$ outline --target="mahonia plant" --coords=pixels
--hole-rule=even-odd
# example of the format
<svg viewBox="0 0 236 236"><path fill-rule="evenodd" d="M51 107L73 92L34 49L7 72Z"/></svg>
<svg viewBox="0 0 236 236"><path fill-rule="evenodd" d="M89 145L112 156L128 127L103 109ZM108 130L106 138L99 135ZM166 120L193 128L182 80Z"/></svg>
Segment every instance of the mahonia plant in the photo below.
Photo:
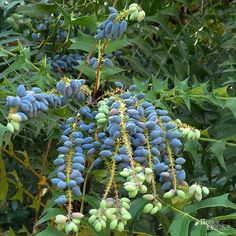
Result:
<svg viewBox="0 0 236 236"><path fill-rule="evenodd" d="M77 233L84 216L83 212L73 211L73 201L80 198L85 193L81 193L81 186L84 181L85 164L91 162L92 167L100 168L104 164L109 172L109 176L98 208L89 210L89 224L93 225L96 231L100 231L108 227L112 230L122 232L132 216L129 211L132 204L132 198L143 197L147 202L143 209L143 213L155 214L162 209L165 199L174 199L180 201L192 200L193 195L196 200L200 201L203 195L209 195L208 188L195 183L190 187L186 181L186 173L183 166L186 161L181 152L183 144L180 137L186 137L190 139L199 139L200 131L171 118L166 110L161 109L151 102L146 100L144 94L136 92L136 86L132 85L127 90L121 82L115 82L116 88L108 92L97 102L92 101L91 92L83 79L71 79L65 76L56 84L56 91L44 93L37 87L27 91L23 85L18 86L16 97L8 96L6 105L10 108L7 127L10 132L19 131L21 122L37 116L42 112L61 107L73 101L79 106L78 111L64 123L60 125L61 130L60 145L57 150L59 154L54 161L56 169L56 176L50 180L60 194L55 200L55 204L66 208L68 214L64 215L60 214L55 217L55 222L59 230L63 230L67 233ZM96 39L101 40L105 38L113 40L121 36L125 31L127 27L126 19L141 21L145 16L145 12L136 4L131 4L128 9L119 13L115 8L109 8L110 14L107 20L99 24ZM91 58L88 64L98 70L102 62L111 68L112 62L101 54L98 59ZM58 56L54 61L54 65L63 64ZM73 62L74 56L63 57L68 62ZM123 185L123 190L117 188Z"/></svg>

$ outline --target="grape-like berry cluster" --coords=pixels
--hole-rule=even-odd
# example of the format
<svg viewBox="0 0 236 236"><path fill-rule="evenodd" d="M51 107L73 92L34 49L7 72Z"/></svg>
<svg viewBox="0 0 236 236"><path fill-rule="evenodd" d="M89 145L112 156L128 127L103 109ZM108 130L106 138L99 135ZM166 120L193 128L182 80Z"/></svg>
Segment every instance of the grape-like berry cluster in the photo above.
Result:
<svg viewBox="0 0 236 236"><path fill-rule="evenodd" d="M127 22L126 20L122 20L122 15L119 15L118 11L114 8L113 7L109 7L109 10L110 14L107 19L103 22L101 22L98 26L97 35L96 33L95 39L100 40L105 38L114 40L123 35L127 28Z"/></svg>
<svg viewBox="0 0 236 236"><path fill-rule="evenodd" d="M52 94L42 93L40 88L35 87L30 90L25 89L24 85L19 85L18 87L16 96L8 96L6 99L6 107L10 108L9 117L9 122L7 126L10 131L14 133L14 130L18 131L20 128L20 122L25 121L31 118L38 116L41 112L45 112L52 108L57 108L65 104L65 100L63 96L59 96Z"/></svg>
<svg viewBox="0 0 236 236"><path fill-rule="evenodd" d="M77 54L70 54L68 55L55 55L52 59L50 58L48 59L48 63L50 63L53 70L53 71L58 72L62 72L60 73L67 72L73 72L74 70L74 66L75 66L79 65L83 60L84 62L85 57L81 55Z"/></svg>

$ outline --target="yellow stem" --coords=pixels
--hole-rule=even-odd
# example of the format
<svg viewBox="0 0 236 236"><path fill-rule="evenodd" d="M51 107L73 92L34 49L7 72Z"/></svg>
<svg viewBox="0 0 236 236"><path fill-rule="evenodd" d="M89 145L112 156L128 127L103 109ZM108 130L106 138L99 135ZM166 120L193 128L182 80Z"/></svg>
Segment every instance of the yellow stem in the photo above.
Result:
<svg viewBox="0 0 236 236"><path fill-rule="evenodd" d="M177 184L176 173L174 161L173 154L171 149L169 140L167 139L166 138L166 133L165 128L161 120L159 119L158 118L158 123L162 129L164 137L164 138L166 141L166 148L167 154L169 158L169 165L172 178L172 182L174 190L178 189L177 188Z"/></svg>
<svg viewBox="0 0 236 236"><path fill-rule="evenodd" d="M131 167L134 169L135 167L135 162L133 158L133 154L131 146L131 144L128 134L126 130L125 121L125 115L126 109L125 105L121 100L120 102L120 110L121 126L121 132L124 142L128 155L129 155Z"/></svg>
<svg viewBox="0 0 236 236"><path fill-rule="evenodd" d="M148 161L149 169L150 167L153 171L153 165L152 161L151 148L150 144L148 131L146 130L145 134L146 134L147 143L147 147L149 154L148 159ZM152 174L152 181L151 179L152 187L153 194L156 198L157 194L156 187L155 176L153 172Z"/></svg>

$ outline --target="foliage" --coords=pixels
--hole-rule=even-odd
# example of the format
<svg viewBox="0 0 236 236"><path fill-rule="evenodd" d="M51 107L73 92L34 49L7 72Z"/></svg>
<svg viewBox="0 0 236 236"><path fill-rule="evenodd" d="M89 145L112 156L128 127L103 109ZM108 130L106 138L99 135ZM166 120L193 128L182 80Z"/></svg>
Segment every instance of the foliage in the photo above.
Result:
<svg viewBox="0 0 236 236"><path fill-rule="evenodd" d="M199 183L211 189L209 197L199 202L190 203L189 199L183 201L160 198L164 208L155 215L142 214L147 201L141 197L132 201L130 212L132 218L123 233L114 232L118 235L130 235L134 233L141 235L235 235L235 196L234 192L236 175L235 168L236 129L234 124L236 116L235 97L235 33L236 27L234 22L236 9L235 1L190 1L180 0L176 1L160 0L142 1L140 5L147 15L141 23L129 20L126 32L122 37L110 42L104 49L105 57L111 59L113 65L112 69L102 64L98 82L97 72L80 59L78 64L73 64L70 70L66 70L63 63L56 70L52 63L57 55L80 55L86 58L93 56L100 58L102 45L96 43L95 36L98 23L106 20L109 13L108 6L114 5L120 11L130 5L133 1L98 1L41 1L27 0L21 1L13 0L0 2L0 12L2 16L0 20L0 109L1 114L0 133L1 150L0 155L0 235L66 235L49 223L57 214L65 214L65 210L54 207L54 201L59 195L49 180L55 176L53 162L57 154L58 143L61 133L59 126L75 113L81 105L71 102L57 109L51 109L47 112L21 123L20 130L12 134L7 128L9 109L5 107L7 96L15 96L18 86L23 83L28 91L37 86L45 93L55 92L56 84L64 77L75 79L82 76L91 90L95 87L96 94L92 99L99 100L110 91L114 81L121 81L126 87L135 84L137 93L145 93L145 100L150 101L157 107L167 110L173 119L182 121L180 129L201 130L201 138L181 137L184 144L185 169L189 185ZM89 168L89 159L84 174L85 181L82 190L85 194L82 199L85 216L80 231L85 235L109 235L108 229L99 233L87 222L90 208L99 208L101 187L107 183L110 177L106 167L96 170ZM74 207L77 211L81 202L75 199ZM117 181L124 181L118 174Z"/></svg>

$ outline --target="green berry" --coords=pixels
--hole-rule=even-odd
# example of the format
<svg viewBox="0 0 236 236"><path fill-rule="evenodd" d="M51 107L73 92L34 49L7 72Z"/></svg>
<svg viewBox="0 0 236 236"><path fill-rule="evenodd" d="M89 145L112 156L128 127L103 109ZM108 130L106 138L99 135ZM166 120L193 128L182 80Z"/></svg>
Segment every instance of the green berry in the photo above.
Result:
<svg viewBox="0 0 236 236"><path fill-rule="evenodd" d="M56 216L55 219L55 223L60 224L62 224L66 222L67 221L67 217L63 215L60 214Z"/></svg>
<svg viewBox="0 0 236 236"><path fill-rule="evenodd" d="M147 187L144 185L142 185L140 189L140 192L143 194L147 192Z"/></svg>
<svg viewBox="0 0 236 236"><path fill-rule="evenodd" d="M162 196L165 198L171 198L175 196L175 191L173 189L167 192Z"/></svg>
<svg viewBox="0 0 236 236"><path fill-rule="evenodd" d="M181 190L177 190L176 192L178 197L183 198L181 199L185 199L185 192Z"/></svg>
<svg viewBox="0 0 236 236"><path fill-rule="evenodd" d="M79 212L73 212L71 215L72 218L75 219L81 219L85 216L81 213Z"/></svg>
<svg viewBox="0 0 236 236"><path fill-rule="evenodd" d="M97 213L97 209L91 209L89 212L90 215L93 215Z"/></svg>
<svg viewBox="0 0 236 236"><path fill-rule="evenodd" d="M100 203L100 207L102 208L106 208L106 200L102 200Z"/></svg>
<svg viewBox="0 0 236 236"><path fill-rule="evenodd" d="M8 131L11 131L9 132L14 133L14 126L10 123L8 123L7 126Z"/></svg>
<svg viewBox="0 0 236 236"><path fill-rule="evenodd" d="M16 114L11 114L10 118L15 121L18 122L20 122L22 120L20 115Z"/></svg>
<svg viewBox="0 0 236 236"><path fill-rule="evenodd" d="M204 195L208 195L209 193L209 189L207 187L203 186L202 188L202 192Z"/></svg>
<svg viewBox="0 0 236 236"><path fill-rule="evenodd" d="M143 198L146 200L151 201L155 198L152 194L146 194L144 196L143 194Z"/></svg>
<svg viewBox="0 0 236 236"><path fill-rule="evenodd" d="M144 213L150 213L151 212L153 208L153 204L149 203L147 204L146 204L143 210Z"/></svg>
<svg viewBox="0 0 236 236"><path fill-rule="evenodd" d="M116 228L118 224L118 221L119 220L115 219L111 221L110 224L110 229L112 230Z"/></svg>
<svg viewBox="0 0 236 236"><path fill-rule="evenodd" d="M136 197L136 196L138 193L137 189L134 190L129 192L128 194L130 198L132 198Z"/></svg>
<svg viewBox="0 0 236 236"><path fill-rule="evenodd" d="M124 223L123 222L119 222L117 228L118 232L120 232L124 231Z"/></svg>
<svg viewBox="0 0 236 236"><path fill-rule="evenodd" d="M151 210L151 214L155 214L159 211L159 207L157 206L153 207L153 209Z"/></svg>
<svg viewBox="0 0 236 236"><path fill-rule="evenodd" d="M98 232L100 232L102 228L102 224L100 222L96 222L94 226L95 230Z"/></svg>
<svg viewBox="0 0 236 236"><path fill-rule="evenodd" d="M201 201L202 199L202 194L199 194L195 193L195 198L197 201Z"/></svg>
<svg viewBox="0 0 236 236"><path fill-rule="evenodd" d="M65 227L65 231L68 235L70 231L71 232L74 228L74 226L76 226L74 222L72 222L74 221L67 223Z"/></svg>
<svg viewBox="0 0 236 236"><path fill-rule="evenodd" d="M94 223L97 217L96 215L92 215L89 219L90 220L88 220L90 224Z"/></svg>
<svg viewBox="0 0 236 236"><path fill-rule="evenodd" d="M196 192L199 196L200 195L202 194L202 190L200 186L198 184L196 188Z"/></svg>
<svg viewBox="0 0 236 236"><path fill-rule="evenodd" d="M198 185L194 184L189 188L189 195L192 196L195 194L197 186Z"/></svg>
<svg viewBox="0 0 236 236"><path fill-rule="evenodd" d="M14 129L14 130L19 131L20 129L20 123L13 120L12 119L10 123L13 125Z"/></svg>

